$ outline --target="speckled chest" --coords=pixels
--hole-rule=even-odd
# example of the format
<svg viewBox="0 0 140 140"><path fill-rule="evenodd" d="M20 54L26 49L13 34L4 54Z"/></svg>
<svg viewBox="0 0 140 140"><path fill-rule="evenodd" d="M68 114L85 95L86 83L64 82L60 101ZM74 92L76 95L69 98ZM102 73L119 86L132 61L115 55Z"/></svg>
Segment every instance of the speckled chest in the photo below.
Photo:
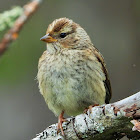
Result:
<svg viewBox="0 0 140 140"><path fill-rule="evenodd" d="M105 93L105 91L103 81L105 77L101 68L101 64L97 61L96 57L89 51L85 51L71 50L69 51L64 52L57 54L52 55L48 53L46 53L44 59L41 59L39 63L39 69L37 77L39 82L39 86L41 94L44 96L45 100L48 104L49 108L56 114L59 114L62 110L66 110L67 107L68 114L73 114L73 108L76 108L75 112L80 109L86 107L94 102L97 103L104 103ZM97 98L97 95L100 96L100 98Z"/></svg>
<svg viewBox="0 0 140 140"><path fill-rule="evenodd" d="M82 52L72 51L74 52L68 51L70 52L61 52L63 53L53 55L47 54L44 63L41 67L42 71L42 79L44 79L45 83L43 84L47 84L49 89L50 87L52 91L58 88L59 90L61 86L61 92L66 86L66 88L70 88L70 87L73 83L73 89L74 87L75 80L79 81L79 85L81 80L82 81L83 81L82 76L83 78L86 71L85 69L86 67L86 63L82 56ZM53 93L56 94L58 93Z"/></svg>

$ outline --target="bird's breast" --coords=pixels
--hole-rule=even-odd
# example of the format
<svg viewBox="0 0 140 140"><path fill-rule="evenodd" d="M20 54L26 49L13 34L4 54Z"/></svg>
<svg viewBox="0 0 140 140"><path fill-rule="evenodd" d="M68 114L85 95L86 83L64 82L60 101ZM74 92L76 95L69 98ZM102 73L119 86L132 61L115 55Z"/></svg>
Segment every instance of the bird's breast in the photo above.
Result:
<svg viewBox="0 0 140 140"><path fill-rule="evenodd" d="M49 107L55 114L59 114L63 109L67 108L67 114L76 114L74 113L71 113L74 108L76 108L76 109L75 113L80 107L82 109L86 107L96 101L97 96L96 94L101 91L104 95L98 95L103 97L99 99L104 103L103 98L105 98L105 90L104 87L103 82L100 75L103 75L99 64L97 63L93 64L95 60L96 59L92 56L90 57L88 53L78 52L77 51L73 52L69 51L70 52L64 52L60 54L55 55L51 55L46 53L44 60L40 61L40 65L38 73L38 78L40 90L44 97ZM99 102L98 100L97 103Z"/></svg>

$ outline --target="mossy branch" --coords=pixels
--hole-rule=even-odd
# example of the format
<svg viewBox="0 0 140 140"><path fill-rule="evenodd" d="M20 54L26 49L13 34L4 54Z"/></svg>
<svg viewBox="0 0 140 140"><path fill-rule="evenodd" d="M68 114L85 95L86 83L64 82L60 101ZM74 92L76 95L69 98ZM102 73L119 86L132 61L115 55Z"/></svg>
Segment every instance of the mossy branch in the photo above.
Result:
<svg viewBox="0 0 140 140"><path fill-rule="evenodd" d="M32 0L32 1L25 5L23 8L22 14L20 13L18 14L17 12L20 10L18 9L19 10L15 9L17 10L13 9L14 10L16 11L13 12L14 17L16 17L15 15L19 16L14 23L13 22L13 15L10 19L10 16L5 17L4 15L4 18L6 20L3 20L3 22L6 21L7 20L11 20L9 21L8 22L9 26L12 26L10 30L6 33L0 43L0 55L2 55L8 47L10 43L18 38L19 33L21 30L23 26L27 21L32 14L36 11L39 5L42 1L43 0ZM20 14L21 14L20 17L19 14ZM3 28L5 28L4 26Z"/></svg>
<svg viewBox="0 0 140 140"><path fill-rule="evenodd" d="M57 135L57 124L54 124L46 128L42 133L38 134L36 138L32 139L35 140L65 140L63 139L72 140L92 140L103 140L120 139L125 136L126 136L130 139L134 139L139 140L140 138L140 121L139 123L140 115L140 92L137 93L129 97L117 102L110 104L94 107L93 107L91 112L88 110L86 114L82 114L75 117L68 118L67 120L68 121L63 123L63 129L65 134L65 138L59 132Z"/></svg>
<svg viewBox="0 0 140 140"><path fill-rule="evenodd" d="M2 31L13 26L16 19L21 15L22 15L23 11L23 8L18 6L14 7L10 10L8 11L6 11L0 14L0 31Z"/></svg>

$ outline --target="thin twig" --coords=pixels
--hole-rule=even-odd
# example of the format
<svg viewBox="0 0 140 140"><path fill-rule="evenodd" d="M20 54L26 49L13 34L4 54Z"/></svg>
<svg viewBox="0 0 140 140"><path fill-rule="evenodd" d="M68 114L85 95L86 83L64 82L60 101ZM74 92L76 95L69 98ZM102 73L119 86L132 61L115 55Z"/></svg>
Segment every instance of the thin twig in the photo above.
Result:
<svg viewBox="0 0 140 140"><path fill-rule="evenodd" d="M42 1L43 0L32 0L32 1L24 6L24 11L22 15L16 20L13 26L4 36L0 43L0 57L3 54L8 47L11 42L17 39L18 35L21 30L21 29L25 23L29 18L37 9L39 5Z"/></svg>

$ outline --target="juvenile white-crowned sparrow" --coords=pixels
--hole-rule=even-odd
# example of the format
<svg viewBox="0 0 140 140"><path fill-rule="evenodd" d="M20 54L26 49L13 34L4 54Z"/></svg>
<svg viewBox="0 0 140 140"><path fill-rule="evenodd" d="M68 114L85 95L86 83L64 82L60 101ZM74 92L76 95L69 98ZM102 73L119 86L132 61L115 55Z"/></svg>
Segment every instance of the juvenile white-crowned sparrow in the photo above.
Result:
<svg viewBox="0 0 140 140"><path fill-rule="evenodd" d="M45 36L43 36L40 40L44 41L48 44L46 46L47 50L43 54L39 60L37 79L38 79L40 91L48 105L49 109L53 111L55 115L59 116L58 130L59 128L64 136L64 134L62 127L62 124L64 120L63 115L65 111L66 115L74 116L83 112L85 108L91 105L98 104L100 105L105 103L109 103L111 96L111 89L110 82L108 76L107 69L106 71L104 60L100 52L95 48L85 30L78 24L67 18L61 18L55 20L49 25Z"/></svg>

